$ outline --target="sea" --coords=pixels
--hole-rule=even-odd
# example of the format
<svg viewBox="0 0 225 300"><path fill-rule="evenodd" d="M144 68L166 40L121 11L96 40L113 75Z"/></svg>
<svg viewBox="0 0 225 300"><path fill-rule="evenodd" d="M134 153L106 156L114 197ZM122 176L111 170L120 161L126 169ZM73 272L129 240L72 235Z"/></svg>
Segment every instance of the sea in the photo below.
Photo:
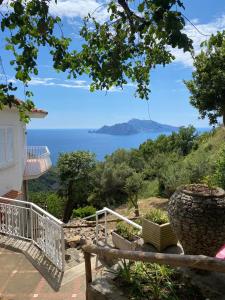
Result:
<svg viewBox="0 0 225 300"><path fill-rule="evenodd" d="M108 135L106 134L89 133L89 129L28 129L27 132L27 141L28 145L33 146L48 146L50 152L53 165L57 164L57 160L60 153L62 153L80 150L90 151L95 153L97 160L103 160L105 156L110 154L116 150L122 148L126 149L137 148L144 142L149 139L155 139L161 134L169 134L172 132L157 132L141 133L133 135L123 136Z"/></svg>

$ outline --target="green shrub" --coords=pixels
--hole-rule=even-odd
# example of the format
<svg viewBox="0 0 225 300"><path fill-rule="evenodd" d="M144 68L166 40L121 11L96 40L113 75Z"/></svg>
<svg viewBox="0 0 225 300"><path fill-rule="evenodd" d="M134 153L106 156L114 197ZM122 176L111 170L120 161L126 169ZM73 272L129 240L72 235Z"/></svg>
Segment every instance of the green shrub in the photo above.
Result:
<svg viewBox="0 0 225 300"><path fill-rule="evenodd" d="M73 218L84 218L92 215L96 213L96 208L95 208L92 206L86 206L84 207L83 207L76 209L73 210Z"/></svg>
<svg viewBox="0 0 225 300"><path fill-rule="evenodd" d="M115 232L120 235L124 238L130 241L133 241L135 236L138 235L139 231L139 230L131 225L128 224L122 221L120 222L118 222L116 226Z"/></svg>
<svg viewBox="0 0 225 300"><path fill-rule="evenodd" d="M159 225L164 224L169 222L169 219L167 213L159 209L152 209L144 215L144 218L155 223Z"/></svg>
<svg viewBox="0 0 225 300"><path fill-rule="evenodd" d="M220 152L219 157L216 162L215 174L214 175L212 179L213 183L214 184L224 189L225 189L225 149L224 149Z"/></svg>
<svg viewBox="0 0 225 300"><path fill-rule="evenodd" d="M52 193L50 194L49 194L46 201L46 205L47 211L56 217L61 219L63 216L64 209L65 205L65 200L57 195L56 193Z"/></svg>
<svg viewBox="0 0 225 300"><path fill-rule="evenodd" d="M30 192L29 195L30 201L36 204L45 210L46 210L50 213L57 218L61 219L63 215L65 204L65 200L59 196L58 195L58 194L51 192Z"/></svg>
<svg viewBox="0 0 225 300"><path fill-rule="evenodd" d="M155 197L159 195L159 182L156 178L155 180L147 181L149 180L144 181L143 186L140 192L139 191L139 196L140 198L144 198Z"/></svg>

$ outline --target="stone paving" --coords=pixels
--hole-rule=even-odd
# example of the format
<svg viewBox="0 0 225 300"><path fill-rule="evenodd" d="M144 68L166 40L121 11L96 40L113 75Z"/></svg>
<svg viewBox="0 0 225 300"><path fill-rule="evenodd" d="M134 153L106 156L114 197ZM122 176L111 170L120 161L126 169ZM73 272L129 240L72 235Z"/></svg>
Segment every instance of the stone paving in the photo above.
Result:
<svg viewBox="0 0 225 300"><path fill-rule="evenodd" d="M77 277L68 283L65 283L57 292L53 290L47 282L22 253L16 253L18 252L7 250L9 249L0 248L0 269L1 267L0 276L0 300L29 300L33 299L48 300L54 299L55 300L70 300L68 299L85 300L85 276L84 274Z"/></svg>

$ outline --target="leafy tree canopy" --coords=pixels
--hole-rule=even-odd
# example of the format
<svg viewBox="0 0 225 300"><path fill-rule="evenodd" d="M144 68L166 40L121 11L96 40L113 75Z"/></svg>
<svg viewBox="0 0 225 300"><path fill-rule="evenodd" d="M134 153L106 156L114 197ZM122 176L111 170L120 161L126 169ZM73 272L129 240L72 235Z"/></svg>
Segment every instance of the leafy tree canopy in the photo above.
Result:
<svg viewBox="0 0 225 300"><path fill-rule="evenodd" d="M140 150L142 154L145 158L147 160L160 153L164 153L175 152L179 154L179 155L186 156L193 148L197 146L196 141L197 134L196 130L193 126L190 126L186 127L181 127L178 132L172 132L172 134L168 136L162 134L154 141L150 139L139 146Z"/></svg>
<svg viewBox="0 0 225 300"><path fill-rule="evenodd" d="M86 151L77 151L69 153L60 154L57 165L59 172L60 185L59 194L67 199L64 214L63 221L67 223L71 216L73 209L80 206L84 206L87 199L90 188L90 174L95 167L96 162L94 154Z"/></svg>
<svg viewBox="0 0 225 300"><path fill-rule="evenodd" d="M91 92L96 89L107 90L114 86L122 87L130 81L135 82L137 86L136 94L143 99L149 99L150 70L158 65L166 65L174 59L170 49L177 47L188 52L192 47L192 42L183 31L185 23L181 10L185 8L181 0L143 0L139 1L127 0L112 0L107 4L109 17L105 22L99 23L93 14L89 14L84 20L84 25L79 34L84 40L81 52L70 49L70 39L64 37L61 29L59 17L50 16L49 7L50 0L15 0L7 2L0 0L1 17L0 22L2 34L5 38L5 48L13 53L13 58L10 62L15 71L15 77L26 85L29 83L31 74L38 75L37 59L40 48L48 46L53 60L53 67L59 71L69 71L69 77L76 77L84 73L89 75L92 81ZM26 91L27 102L23 104L17 102L14 96L16 88L7 82L0 86L0 109L4 105L16 105L20 109L22 119L27 121L25 112L33 107L33 103L29 100L32 95L31 91Z"/></svg>
<svg viewBox="0 0 225 300"><path fill-rule="evenodd" d="M194 62L195 71L192 74L192 80L184 81L191 94L190 103L199 110L200 116L202 118L208 117L211 125L217 123L218 117L223 117L223 123L225 126L225 30L221 32L219 32L215 35L212 35L210 39L201 44L202 49L201 53L195 57Z"/></svg>

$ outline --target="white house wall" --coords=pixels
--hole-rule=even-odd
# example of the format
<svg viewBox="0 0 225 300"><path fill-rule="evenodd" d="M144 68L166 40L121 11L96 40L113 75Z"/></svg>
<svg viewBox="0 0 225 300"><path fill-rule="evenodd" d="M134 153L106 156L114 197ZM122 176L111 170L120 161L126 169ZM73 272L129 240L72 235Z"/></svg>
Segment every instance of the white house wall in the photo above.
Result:
<svg viewBox="0 0 225 300"><path fill-rule="evenodd" d="M13 142L14 148L14 159L13 163L8 166L4 167L0 167L0 195L4 194L11 190L16 190L20 191L22 187L23 180L23 176L25 164L25 149L26 141L25 128L25 124L21 122L19 118L19 114L16 110L4 109L2 112L0 109L0 128L5 127L12 127L14 136Z"/></svg>

